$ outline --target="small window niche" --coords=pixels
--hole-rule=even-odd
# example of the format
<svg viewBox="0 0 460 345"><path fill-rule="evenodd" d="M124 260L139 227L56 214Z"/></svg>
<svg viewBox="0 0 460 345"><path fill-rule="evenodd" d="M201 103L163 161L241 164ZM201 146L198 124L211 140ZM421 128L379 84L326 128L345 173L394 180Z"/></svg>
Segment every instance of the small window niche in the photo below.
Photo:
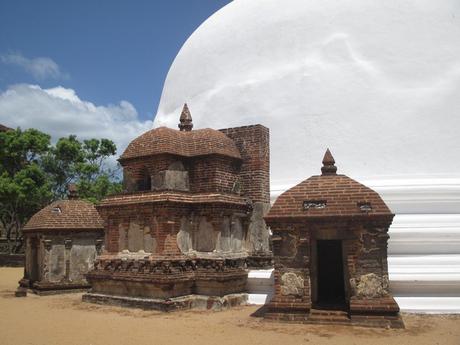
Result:
<svg viewBox="0 0 460 345"><path fill-rule="evenodd" d="M372 206L370 202L358 202L357 205L361 212L366 213L371 212L372 210Z"/></svg>
<svg viewBox="0 0 460 345"><path fill-rule="evenodd" d="M303 201L303 208L304 210L315 209L324 209L326 206L327 205L327 201L325 200L307 200Z"/></svg>
<svg viewBox="0 0 460 345"><path fill-rule="evenodd" d="M151 176L150 173L147 168L144 168L142 171L142 177L138 182L137 190L140 191L148 191L152 190Z"/></svg>
<svg viewBox="0 0 460 345"><path fill-rule="evenodd" d="M62 210L60 206L56 206L52 208L52 213L55 214L61 214L62 212Z"/></svg>
<svg viewBox="0 0 460 345"><path fill-rule="evenodd" d="M189 191L189 176L188 172L181 161L177 161L171 164L170 164L167 170L161 171L156 174L153 179L152 190L161 190L184 191Z"/></svg>

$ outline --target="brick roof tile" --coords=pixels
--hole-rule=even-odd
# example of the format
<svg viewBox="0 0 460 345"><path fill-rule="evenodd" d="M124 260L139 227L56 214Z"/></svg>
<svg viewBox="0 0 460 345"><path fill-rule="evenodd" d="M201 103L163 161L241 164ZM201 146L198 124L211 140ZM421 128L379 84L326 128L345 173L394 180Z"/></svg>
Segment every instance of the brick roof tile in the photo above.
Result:
<svg viewBox="0 0 460 345"><path fill-rule="evenodd" d="M36 230L63 230L86 229L92 229L96 230L103 229L103 222L94 205L86 201L77 199L71 200L62 200L54 202L44 208L31 217L31 218L25 226L23 230L25 231Z"/></svg>
<svg viewBox="0 0 460 345"><path fill-rule="evenodd" d="M265 219L272 219L289 217L294 218L326 217L347 216L359 216L366 215L370 216L383 215L392 215L390 210L379 195L378 193L358 182L344 175L327 175L313 176L307 179L283 193L277 199L267 215ZM314 208L304 209L304 201L325 201L327 205L323 208ZM372 209L367 212L361 210L358 203L369 203Z"/></svg>
<svg viewBox="0 0 460 345"><path fill-rule="evenodd" d="M159 127L146 132L131 142L121 156L120 161L133 158L162 154L172 154L187 157L217 154L227 156L234 158L241 159L240 153L233 140L220 132L209 128L189 131L180 131L165 127Z"/></svg>

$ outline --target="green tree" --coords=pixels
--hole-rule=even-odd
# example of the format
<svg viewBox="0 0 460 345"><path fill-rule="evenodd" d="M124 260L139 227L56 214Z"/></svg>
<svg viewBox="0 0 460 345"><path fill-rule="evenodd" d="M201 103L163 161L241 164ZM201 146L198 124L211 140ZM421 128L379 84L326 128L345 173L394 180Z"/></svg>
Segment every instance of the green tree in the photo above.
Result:
<svg viewBox="0 0 460 345"><path fill-rule="evenodd" d="M91 139L83 141L82 149L84 158L82 163L77 164L77 169L79 178L77 184L77 189L80 196L85 199L94 203L98 202L107 195L122 192L122 184L119 178L119 167L117 164L117 169L110 169L107 163L107 158L116 154L116 146L111 140L105 139Z"/></svg>
<svg viewBox="0 0 460 345"><path fill-rule="evenodd" d="M55 199L61 199L66 197L67 192L67 188L70 183L76 183L78 192L81 197L95 203L100 200L109 193L113 193L121 191L121 182L119 181L118 174L119 169L110 169L106 159L116 154L116 146L111 140L105 139L91 139L80 142L76 136L72 135L66 138L60 138L57 142L55 146L51 148L47 154L43 156L43 166L45 171L48 175L52 188L53 195Z"/></svg>
<svg viewBox="0 0 460 345"><path fill-rule="evenodd" d="M0 224L3 228L10 252L16 252L22 247L22 227L33 214L52 201L66 198L68 185L76 182L78 192L81 197L95 203L109 194L121 192L121 183L119 177L119 168L111 169L107 162L108 158L116 153L116 145L109 139L91 139L80 142L74 134L66 138L60 138L53 147L50 143L50 136L34 129L23 131L19 129L0 133Z"/></svg>
<svg viewBox="0 0 460 345"><path fill-rule="evenodd" d="M52 198L52 194L46 175L41 167L41 155L47 152L50 146L50 136L33 129L22 131L18 129L13 131L0 132L0 223L4 231L4 235L7 239L9 253L19 251L22 245L22 235L21 230L26 221Z"/></svg>

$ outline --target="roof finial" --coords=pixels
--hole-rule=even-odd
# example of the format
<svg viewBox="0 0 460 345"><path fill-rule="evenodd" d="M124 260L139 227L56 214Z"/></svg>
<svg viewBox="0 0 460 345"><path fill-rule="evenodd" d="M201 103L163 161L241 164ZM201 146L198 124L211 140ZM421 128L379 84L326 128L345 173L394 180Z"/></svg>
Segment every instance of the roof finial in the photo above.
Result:
<svg viewBox="0 0 460 345"><path fill-rule="evenodd" d="M333 164L335 164L335 161L329 149L327 149L325 154L323 160L322 159L323 167L321 168L322 174L323 175L336 175L337 167Z"/></svg>
<svg viewBox="0 0 460 345"><path fill-rule="evenodd" d="M185 102L180 116L180 122L178 126L181 132L182 131L191 131L193 127L192 119L191 114L186 103Z"/></svg>
<svg viewBox="0 0 460 345"><path fill-rule="evenodd" d="M77 199L79 198L78 195L77 188L75 184L69 184L68 187L68 193L67 195L69 200Z"/></svg>

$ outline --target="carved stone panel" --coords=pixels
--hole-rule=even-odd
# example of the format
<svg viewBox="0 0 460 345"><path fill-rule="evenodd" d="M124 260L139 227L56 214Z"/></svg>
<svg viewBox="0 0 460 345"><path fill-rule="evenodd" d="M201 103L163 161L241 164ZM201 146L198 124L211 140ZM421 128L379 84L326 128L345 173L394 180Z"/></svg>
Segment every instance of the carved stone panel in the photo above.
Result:
<svg viewBox="0 0 460 345"><path fill-rule="evenodd" d="M182 253L186 253L193 249L192 246L191 225L191 223L188 218L184 216L184 217L181 218L181 224L179 233L177 235L177 244L179 248Z"/></svg>
<svg viewBox="0 0 460 345"><path fill-rule="evenodd" d="M374 273L371 273L363 275L356 279L351 279L350 282L352 289L354 293L357 297L372 298L380 297L388 295L388 278L384 276L380 276Z"/></svg>
<svg viewBox="0 0 460 345"><path fill-rule="evenodd" d="M237 252L241 251L243 246L244 234L243 228L240 217L234 217L232 218L231 229L231 249L233 252Z"/></svg>
<svg viewBox="0 0 460 345"><path fill-rule="evenodd" d="M118 226L118 230L119 238L118 236L119 242L119 251L127 250L128 248L128 236L127 231L128 229L123 226L124 225L120 223Z"/></svg>
<svg viewBox="0 0 460 345"><path fill-rule="evenodd" d="M137 221L132 220L129 225L128 234L128 250L131 252L136 252L142 249L143 251L143 239L144 235L143 232L143 228L141 227Z"/></svg>
<svg viewBox="0 0 460 345"><path fill-rule="evenodd" d="M93 266L94 261L96 256L96 249L94 245L88 241L84 243L77 244L72 246L70 253L70 267L69 278L73 283L82 282L86 282L85 275Z"/></svg>
<svg viewBox="0 0 460 345"><path fill-rule="evenodd" d="M155 253L157 244L155 238L152 237L150 227L146 226L144 228L143 235L144 233L143 242L143 250L148 253Z"/></svg>
<svg viewBox="0 0 460 345"><path fill-rule="evenodd" d="M288 295L301 296L303 293L304 285L304 281L303 277L293 272L287 272L281 275L281 294L284 295Z"/></svg>
<svg viewBox="0 0 460 345"><path fill-rule="evenodd" d="M65 277L65 248L64 244L56 244L51 247L49 258L49 268L50 266L49 275L49 282L58 282L62 281Z"/></svg>
<svg viewBox="0 0 460 345"><path fill-rule="evenodd" d="M195 250L202 252L210 252L215 249L214 232L213 227L211 223L207 221L206 217L201 217L195 239Z"/></svg>
<svg viewBox="0 0 460 345"><path fill-rule="evenodd" d="M223 252L229 252L231 249L231 225L230 218L228 217L224 217L224 218L221 225L221 230L219 240L219 249Z"/></svg>

